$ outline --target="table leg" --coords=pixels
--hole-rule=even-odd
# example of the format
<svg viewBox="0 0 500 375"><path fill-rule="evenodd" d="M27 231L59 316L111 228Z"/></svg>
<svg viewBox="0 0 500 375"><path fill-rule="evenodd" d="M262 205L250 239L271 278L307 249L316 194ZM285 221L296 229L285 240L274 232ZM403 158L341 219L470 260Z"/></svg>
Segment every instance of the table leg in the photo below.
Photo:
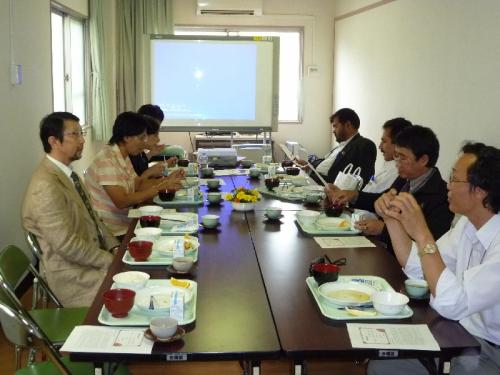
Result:
<svg viewBox="0 0 500 375"><path fill-rule="evenodd" d="M243 370L243 374L246 375L260 375L260 361L250 361L246 360L248 361L240 361L240 364Z"/></svg>
<svg viewBox="0 0 500 375"><path fill-rule="evenodd" d="M299 361L294 361L293 365L293 369L292 373L295 375L307 375L307 363L305 360L301 360Z"/></svg>

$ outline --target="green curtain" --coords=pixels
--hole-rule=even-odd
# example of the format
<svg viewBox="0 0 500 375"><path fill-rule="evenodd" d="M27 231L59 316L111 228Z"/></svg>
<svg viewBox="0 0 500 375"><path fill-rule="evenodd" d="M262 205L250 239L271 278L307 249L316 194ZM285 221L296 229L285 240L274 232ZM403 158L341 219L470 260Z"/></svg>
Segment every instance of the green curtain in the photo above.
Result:
<svg viewBox="0 0 500 375"><path fill-rule="evenodd" d="M91 68L91 96L92 110L91 115L94 139L104 141L109 139L111 135L111 125L109 119L109 109L107 103L109 103L108 93L106 88L107 80L103 73L105 68L104 64L105 60L103 12L102 4L102 0L89 0L89 9L90 15L89 20L90 46Z"/></svg>
<svg viewBox="0 0 500 375"><path fill-rule="evenodd" d="M150 34L171 34L173 29L172 16L172 0L117 0L117 7L117 112L134 111L149 97L147 93L149 86L148 82L150 69L149 64L149 42Z"/></svg>

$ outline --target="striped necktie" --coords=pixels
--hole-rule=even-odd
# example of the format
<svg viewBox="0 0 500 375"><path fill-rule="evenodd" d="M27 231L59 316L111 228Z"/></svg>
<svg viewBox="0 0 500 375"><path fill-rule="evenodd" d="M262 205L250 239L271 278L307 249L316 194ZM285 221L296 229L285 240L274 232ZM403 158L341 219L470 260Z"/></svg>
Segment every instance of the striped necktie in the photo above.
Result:
<svg viewBox="0 0 500 375"><path fill-rule="evenodd" d="M400 192L410 192L410 181L408 180L407 179L405 183L400 190Z"/></svg>
<svg viewBox="0 0 500 375"><path fill-rule="evenodd" d="M78 176L75 172L71 172L71 177L74 182L75 187L83 202L88 212L94 223L97 233L99 242L102 249L106 249L106 245L97 222L96 218L88 197L83 188L80 180Z"/></svg>

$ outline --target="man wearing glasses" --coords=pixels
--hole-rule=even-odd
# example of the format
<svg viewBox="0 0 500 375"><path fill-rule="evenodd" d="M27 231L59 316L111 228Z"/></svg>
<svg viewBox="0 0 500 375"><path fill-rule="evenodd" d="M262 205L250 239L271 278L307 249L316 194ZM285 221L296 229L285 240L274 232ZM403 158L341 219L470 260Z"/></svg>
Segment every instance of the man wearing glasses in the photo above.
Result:
<svg viewBox="0 0 500 375"><path fill-rule="evenodd" d="M480 143L465 145L454 167L448 183L448 195L449 207L453 212L463 215L454 227L439 239L433 235L420 206L411 194L390 191L379 198L375 204L376 211L384 220L389 232L397 259L410 278L425 278L429 285L431 295L430 304L438 313L446 318L459 321L462 326L478 340L481 346L480 355L464 355L451 361L451 374L500 374L500 236L500 150ZM421 374L428 373L418 360L398 360L394 361L371 361L369 368L369 374Z"/></svg>
<svg viewBox="0 0 500 375"><path fill-rule="evenodd" d="M109 250L118 245L117 241L98 218L89 203L89 196L79 178L71 168L71 163L81 158L84 145L85 132L81 130L78 117L68 112L55 112L42 119L40 126L40 136L46 155L33 174L24 198L22 209L22 220L24 228L36 236L43 252L41 264L41 273L62 304L66 307L90 306L106 274L113 257Z"/></svg>
<svg viewBox="0 0 500 375"><path fill-rule="evenodd" d="M435 166L439 155L439 143L433 131L429 128L418 125L414 125L404 130L396 137L394 158L398 171L398 177L394 182L389 190L394 189L398 192L410 192L421 206L433 235L438 238L449 229L454 216L448 207L446 183L442 178L439 171ZM383 242L387 244L388 249L392 252L391 242L384 221L377 219L362 220L356 224L358 229L362 230L364 234L377 236ZM354 207L374 212L374 203L383 193L370 193L362 191L353 196L350 203ZM329 191L328 196L333 204L345 203L339 195L342 191Z"/></svg>

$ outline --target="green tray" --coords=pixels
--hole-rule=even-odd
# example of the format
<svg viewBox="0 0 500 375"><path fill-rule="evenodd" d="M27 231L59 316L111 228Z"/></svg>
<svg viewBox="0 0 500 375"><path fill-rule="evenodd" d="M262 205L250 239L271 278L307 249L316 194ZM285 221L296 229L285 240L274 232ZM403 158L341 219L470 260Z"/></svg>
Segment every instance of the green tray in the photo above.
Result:
<svg viewBox="0 0 500 375"><path fill-rule="evenodd" d="M186 212L181 214L192 217L193 223L192 225L187 225L183 224L177 225L169 229L163 228L160 223L160 227L162 230L162 235L167 236L173 235L188 234L197 234L199 227L198 214L196 213ZM139 220L136 225L136 229L141 228Z"/></svg>
<svg viewBox="0 0 500 375"><path fill-rule="evenodd" d="M302 202L304 199L304 194L302 193L298 193L283 191L279 190L279 188L275 188L275 189L271 191L269 190L265 187L259 186L257 189L262 195L271 197L282 200L294 202Z"/></svg>
<svg viewBox="0 0 500 375"><path fill-rule="evenodd" d="M102 324L110 326L149 326L151 319L155 316L150 316L143 314L134 304L134 306L125 318L116 318L111 315L107 309L103 306L97 320ZM178 323L181 325L186 325L196 320L197 289L197 282L190 280L185 280L190 282L192 286L191 292L193 293L193 297L189 304L185 304L184 311L184 319ZM148 286L154 286L171 285L169 279L149 279L147 285ZM113 284L111 288L116 288L115 284Z"/></svg>
<svg viewBox="0 0 500 375"><path fill-rule="evenodd" d="M355 316L351 315L336 305L330 302L326 302L322 296L319 293L317 284L313 277L306 278L306 283L314 298L321 312L325 317L336 320L375 320L398 319L410 318L413 314L413 310L407 305L399 315L383 315L378 313L374 316ZM339 276L339 280L344 282L351 281L364 283L369 285L380 291L394 291L390 284L383 278L375 276Z"/></svg>
<svg viewBox="0 0 500 375"><path fill-rule="evenodd" d="M127 249L122 258L123 263L125 263L129 265L142 266L171 265L173 260L172 257L161 256L155 255L157 253L153 252L147 261L136 261L130 254ZM194 251L193 258L195 264L198 260L198 249ZM192 256L190 254L186 256Z"/></svg>
<svg viewBox="0 0 500 375"><path fill-rule="evenodd" d="M333 229L329 230L325 230L318 227L314 224L310 225L305 225L298 219L295 220L301 230L307 234L313 236L319 236L342 235L355 235L361 233L361 231L357 229L337 230ZM350 216L346 214L342 214L340 217L344 218L350 221ZM322 212L318 219L327 217Z"/></svg>
<svg viewBox="0 0 500 375"><path fill-rule="evenodd" d="M171 201L167 201L165 202L160 199L159 196L155 196L153 200L154 203L163 207L177 207L192 206L203 205L204 202L202 193L198 193L200 194L195 195L195 199L193 201L189 200L188 201L186 196L178 197L177 196Z"/></svg>

